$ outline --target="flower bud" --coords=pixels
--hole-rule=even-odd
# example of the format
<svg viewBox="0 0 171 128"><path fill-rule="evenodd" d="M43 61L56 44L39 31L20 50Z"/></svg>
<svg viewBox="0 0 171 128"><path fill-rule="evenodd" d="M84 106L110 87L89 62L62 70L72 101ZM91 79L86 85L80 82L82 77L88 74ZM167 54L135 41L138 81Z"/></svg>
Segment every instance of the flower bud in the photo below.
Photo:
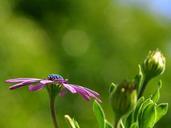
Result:
<svg viewBox="0 0 171 128"><path fill-rule="evenodd" d="M162 53L158 50L154 50L156 51L150 51L148 55L144 61L143 66L142 64L142 69L145 76L149 79L150 79L158 75L160 75L164 72L165 68L165 62L166 64L165 58Z"/></svg>
<svg viewBox="0 0 171 128"><path fill-rule="evenodd" d="M136 89L134 83L131 83L127 81L123 81L122 83L117 86L116 90L112 93L110 98L112 107L116 117L114 118L119 118L119 119L123 117L125 115L126 115L134 109L136 105L137 99L137 94Z"/></svg>

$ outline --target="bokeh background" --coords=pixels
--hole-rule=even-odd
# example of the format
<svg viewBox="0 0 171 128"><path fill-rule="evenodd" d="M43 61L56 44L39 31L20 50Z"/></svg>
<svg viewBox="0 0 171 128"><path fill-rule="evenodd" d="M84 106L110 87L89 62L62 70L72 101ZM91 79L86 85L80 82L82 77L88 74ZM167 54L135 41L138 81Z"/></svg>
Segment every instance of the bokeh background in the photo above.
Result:
<svg viewBox="0 0 171 128"><path fill-rule="evenodd" d="M48 103L48 97L45 90L34 92L29 92L27 87L13 91L8 91L8 86L3 80L15 77L33 77L44 78L50 73L58 73L69 79L70 83L75 83L86 86L99 92L103 101L102 105L106 113L107 118L112 122L113 116L111 108L109 104L108 95L108 88L111 82L118 83L124 79L132 79L138 70L137 65L143 61L149 50L159 48L165 55L167 59L166 73L162 76L155 79L162 79L164 84L161 93L161 102L169 102L171 105L171 78L171 1L167 0L94 0L90 1L86 0L1 0L0 5L0 86L0 128L52 128ZM67 94L65 97L58 97L56 108L58 113L58 117L61 128L67 128L63 115L68 114L75 118L80 124L81 128L97 128L96 120L92 110L92 101L86 102L78 95ZM170 128L171 112L170 108L168 114L157 124L156 128ZM155 89L157 81L153 80L147 89L146 96Z"/></svg>

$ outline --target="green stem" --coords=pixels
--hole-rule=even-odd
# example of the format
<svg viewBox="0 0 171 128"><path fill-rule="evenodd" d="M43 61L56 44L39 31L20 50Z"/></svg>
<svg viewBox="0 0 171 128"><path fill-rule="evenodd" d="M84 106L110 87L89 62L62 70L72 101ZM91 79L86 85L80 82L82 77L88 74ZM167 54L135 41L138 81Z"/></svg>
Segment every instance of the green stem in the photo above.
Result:
<svg viewBox="0 0 171 128"><path fill-rule="evenodd" d="M144 77L144 80L142 86L138 95L138 99L142 96L145 90L150 79L146 79L149 77Z"/></svg>
<svg viewBox="0 0 171 128"><path fill-rule="evenodd" d="M116 118L115 120L114 127L115 128L120 128L120 118Z"/></svg>
<svg viewBox="0 0 171 128"><path fill-rule="evenodd" d="M50 97L50 105L51 117L53 122L54 128L59 128L56 118L55 104L55 97Z"/></svg>
<svg viewBox="0 0 171 128"><path fill-rule="evenodd" d="M122 120L120 122L121 128L125 128L125 127Z"/></svg>

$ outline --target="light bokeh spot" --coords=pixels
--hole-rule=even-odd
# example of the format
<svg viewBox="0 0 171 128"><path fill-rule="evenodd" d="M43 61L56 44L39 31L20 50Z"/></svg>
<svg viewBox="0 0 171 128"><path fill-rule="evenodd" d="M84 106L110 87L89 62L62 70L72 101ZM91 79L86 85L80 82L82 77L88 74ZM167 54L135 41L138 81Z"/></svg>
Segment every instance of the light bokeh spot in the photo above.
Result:
<svg viewBox="0 0 171 128"><path fill-rule="evenodd" d="M69 30L68 33L67 31L65 35L64 35L62 44L65 51L68 55L76 57L79 57L85 54L87 51L90 45L90 40L88 36L84 31L78 30Z"/></svg>

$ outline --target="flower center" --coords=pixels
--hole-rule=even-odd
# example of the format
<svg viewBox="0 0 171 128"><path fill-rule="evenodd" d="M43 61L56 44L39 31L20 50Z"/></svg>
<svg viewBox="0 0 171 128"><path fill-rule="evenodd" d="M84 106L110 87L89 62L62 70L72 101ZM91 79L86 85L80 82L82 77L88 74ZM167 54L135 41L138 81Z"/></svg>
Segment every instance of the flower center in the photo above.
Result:
<svg viewBox="0 0 171 128"><path fill-rule="evenodd" d="M54 80L63 79L63 77L61 75L57 74L49 74L48 77L49 80Z"/></svg>

